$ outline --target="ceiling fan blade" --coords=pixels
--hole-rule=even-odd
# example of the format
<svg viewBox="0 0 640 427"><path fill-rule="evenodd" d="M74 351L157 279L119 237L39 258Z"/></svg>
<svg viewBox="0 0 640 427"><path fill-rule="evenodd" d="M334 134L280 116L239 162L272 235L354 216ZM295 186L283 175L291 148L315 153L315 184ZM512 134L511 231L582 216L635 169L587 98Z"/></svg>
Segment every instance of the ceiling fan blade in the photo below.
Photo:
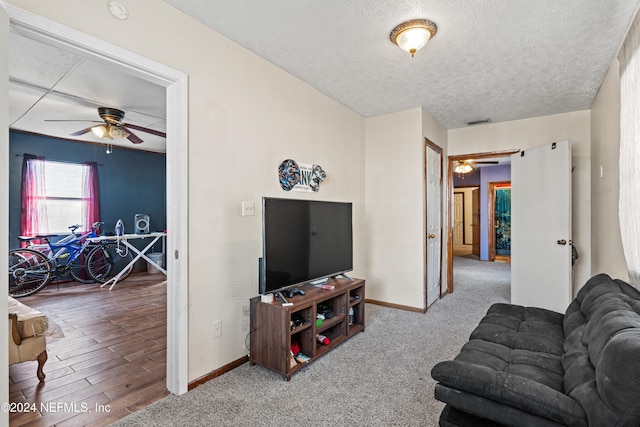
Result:
<svg viewBox="0 0 640 427"><path fill-rule="evenodd" d="M166 133L159 131L132 124L128 123L122 123L122 126L127 127L133 129L151 134L165 138L166 138Z"/></svg>
<svg viewBox="0 0 640 427"><path fill-rule="evenodd" d="M57 119L46 119L43 121L48 122L82 122L99 123L103 123L102 121L88 120L77 119L77 120Z"/></svg>
<svg viewBox="0 0 640 427"><path fill-rule="evenodd" d="M126 130L129 135L127 137L128 140L135 144L140 144L144 142L144 141L124 126L120 126L125 130Z"/></svg>
<svg viewBox="0 0 640 427"><path fill-rule="evenodd" d="M499 164L499 161L473 161L470 163L477 164Z"/></svg>
<svg viewBox="0 0 640 427"><path fill-rule="evenodd" d="M93 126L86 128L75 132L69 135L74 136L79 136L87 133L91 131Z"/></svg>

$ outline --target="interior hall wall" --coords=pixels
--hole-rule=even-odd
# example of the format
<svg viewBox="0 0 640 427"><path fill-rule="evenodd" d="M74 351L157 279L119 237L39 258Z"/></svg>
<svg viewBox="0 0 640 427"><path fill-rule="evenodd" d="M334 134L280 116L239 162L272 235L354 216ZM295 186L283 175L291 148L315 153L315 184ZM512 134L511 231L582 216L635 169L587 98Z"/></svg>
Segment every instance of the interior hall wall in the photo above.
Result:
<svg viewBox="0 0 640 427"><path fill-rule="evenodd" d="M17 245L20 232L21 202L21 187L23 154L31 154L42 157L46 160L72 163L97 162L100 187L100 219L104 222L103 231L112 232L118 219L122 219L127 233L134 233L134 215L138 213L150 214L150 231L163 231L166 227L165 205L166 201L165 154L115 148L112 154L106 154L104 145L92 144L12 131L10 135L10 168L9 239L10 245Z"/></svg>
<svg viewBox="0 0 640 427"><path fill-rule="evenodd" d="M629 276L621 240L619 216L619 157L620 135L620 85L618 60L614 58L592 106L591 117L592 152L591 165L592 175L591 198L592 225L591 230L592 258L592 274L605 273L628 282Z"/></svg>
<svg viewBox="0 0 640 427"><path fill-rule="evenodd" d="M192 381L247 355L246 339L249 332L249 320L243 315L251 297L258 296L258 258L262 255L261 200L264 196L353 202L354 248L354 276L366 278L363 238L364 220L364 118L301 81L160 0L139 0L127 3L128 19L123 21L113 18L103 2L68 0L63 9L57 3L26 0L12 0L8 2L51 20L184 72L189 76L188 170L189 226L189 317L188 379ZM328 175L317 193L286 192L280 188L277 177L278 165L288 157L300 162L320 164ZM256 207L254 216L241 216L241 201L253 201ZM222 335L214 340L211 333L212 323L219 320L222 326Z"/></svg>
<svg viewBox="0 0 640 427"><path fill-rule="evenodd" d="M448 138L449 154L454 155L523 149L528 149L552 143L556 141L569 140L571 144L573 173L572 174L572 238L580 256L574 267L573 294L591 277L591 110L579 111L506 122L488 124L449 130Z"/></svg>
<svg viewBox="0 0 640 427"><path fill-rule="evenodd" d="M424 225L425 221L423 156L422 117L421 109L416 108L396 113L367 118L365 122L366 140L365 164L366 168L366 224L368 269L367 280L367 298L384 302L422 309L425 305L424 286Z"/></svg>
<svg viewBox="0 0 640 427"><path fill-rule="evenodd" d="M365 181L367 256L367 298L383 302L419 309L425 309L426 257L426 202L425 161L425 138L442 149L442 160L446 159L447 130L429 114L418 107L395 113L366 118L365 123L366 148L365 153ZM441 279L446 280L445 256L443 252L441 271ZM446 205L444 189L441 197L443 210ZM443 212L442 224L447 220Z"/></svg>

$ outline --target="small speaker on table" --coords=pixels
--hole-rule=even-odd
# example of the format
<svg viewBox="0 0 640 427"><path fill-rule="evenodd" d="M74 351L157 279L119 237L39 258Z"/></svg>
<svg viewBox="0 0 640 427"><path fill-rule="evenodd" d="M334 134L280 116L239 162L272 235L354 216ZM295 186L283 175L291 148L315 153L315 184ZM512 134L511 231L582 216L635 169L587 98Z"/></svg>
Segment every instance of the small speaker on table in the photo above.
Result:
<svg viewBox="0 0 640 427"><path fill-rule="evenodd" d="M150 216L147 214L136 214L134 220L135 230L135 234L150 234Z"/></svg>

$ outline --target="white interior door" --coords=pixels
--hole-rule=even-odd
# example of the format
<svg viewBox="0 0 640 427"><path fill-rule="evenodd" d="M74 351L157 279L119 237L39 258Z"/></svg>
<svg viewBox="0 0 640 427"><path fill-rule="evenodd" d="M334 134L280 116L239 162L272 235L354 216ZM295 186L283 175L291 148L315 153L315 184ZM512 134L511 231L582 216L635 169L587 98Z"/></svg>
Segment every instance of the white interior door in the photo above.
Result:
<svg viewBox="0 0 640 427"><path fill-rule="evenodd" d="M511 177L512 185L511 206L512 210L511 263L512 284L511 289L511 300L514 304L540 307L564 313L571 300L572 294L571 234L571 154L569 141L561 141L512 155Z"/></svg>
<svg viewBox="0 0 640 427"><path fill-rule="evenodd" d="M427 202L426 217L427 228L426 245L426 265L427 295L427 307L440 298L441 268L441 220L442 200L441 196L442 192L441 175L441 154L427 144L426 150L427 172L427 193L426 198Z"/></svg>

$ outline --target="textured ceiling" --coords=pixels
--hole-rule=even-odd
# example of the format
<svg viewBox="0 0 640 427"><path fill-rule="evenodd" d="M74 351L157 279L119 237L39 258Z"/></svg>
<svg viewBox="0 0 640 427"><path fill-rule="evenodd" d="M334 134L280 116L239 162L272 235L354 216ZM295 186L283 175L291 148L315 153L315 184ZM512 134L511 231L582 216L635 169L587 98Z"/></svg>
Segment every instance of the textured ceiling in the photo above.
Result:
<svg viewBox="0 0 640 427"><path fill-rule="evenodd" d="M607 70L619 47L638 5L638 0L405 0L267 0L164 0L170 4L364 116L373 116L421 106L448 129L466 126L467 122L486 119L497 122L589 109ZM438 32L425 48L412 57L389 41L389 32L402 21L425 17L437 23Z"/></svg>

